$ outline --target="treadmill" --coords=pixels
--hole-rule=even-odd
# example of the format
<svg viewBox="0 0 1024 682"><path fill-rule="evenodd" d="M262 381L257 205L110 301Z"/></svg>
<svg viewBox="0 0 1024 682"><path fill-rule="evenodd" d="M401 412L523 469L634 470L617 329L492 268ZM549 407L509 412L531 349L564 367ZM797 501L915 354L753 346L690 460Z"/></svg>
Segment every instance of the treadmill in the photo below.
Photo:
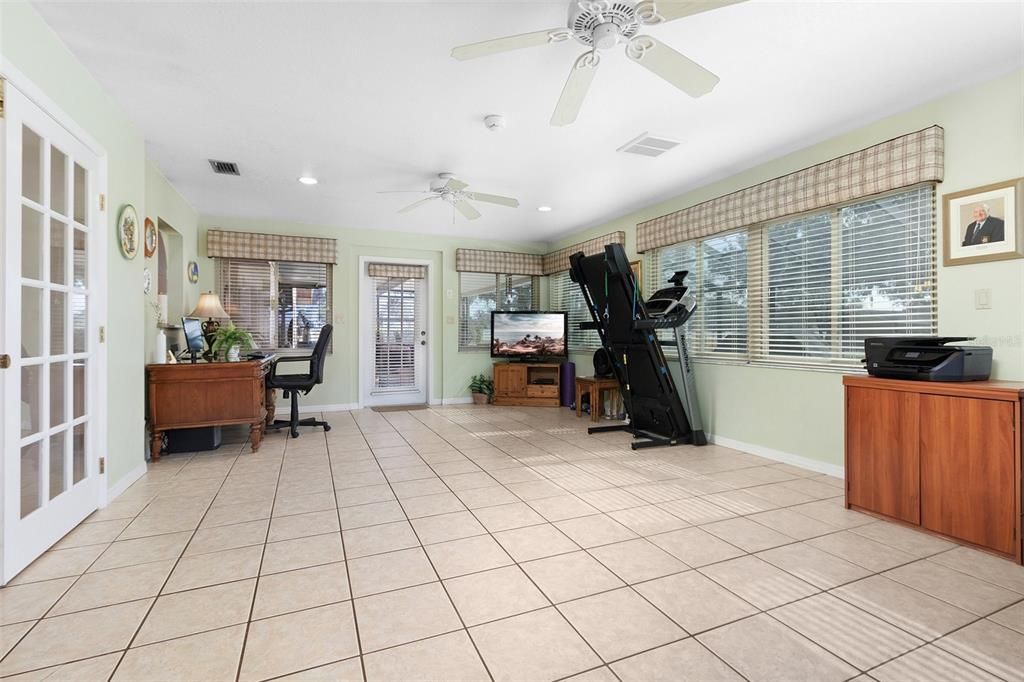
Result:
<svg viewBox="0 0 1024 682"><path fill-rule="evenodd" d="M590 428L587 433L624 430L634 434L632 449L683 444L705 445L706 440L693 383L693 376L682 327L696 310L696 300L684 284L685 272L676 273L670 282L672 286L660 290L646 302L641 298L638 285L621 244L609 244L602 255L586 256L581 252L570 256L570 276L580 287L593 321L580 324L580 329L595 329L610 359L628 417L628 423ZM656 333L657 329L674 329L681 362L681 391L677 386Z"/></svg>

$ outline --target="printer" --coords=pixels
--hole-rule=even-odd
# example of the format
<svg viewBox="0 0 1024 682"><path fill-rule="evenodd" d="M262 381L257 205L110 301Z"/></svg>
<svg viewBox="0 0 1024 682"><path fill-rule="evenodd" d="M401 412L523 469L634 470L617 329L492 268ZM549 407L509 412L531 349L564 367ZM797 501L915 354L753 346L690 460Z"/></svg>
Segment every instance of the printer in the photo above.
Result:
<svg viewBox="0 0 1024 682"><path fill-rule="evenodd" d="M865 339L865 360L868 373L873 376L888 378L930 381L954 382L987 380L991 373L992 347L983 346L945 345L951 343L973 340L974 337L871 337Z"/></svg>

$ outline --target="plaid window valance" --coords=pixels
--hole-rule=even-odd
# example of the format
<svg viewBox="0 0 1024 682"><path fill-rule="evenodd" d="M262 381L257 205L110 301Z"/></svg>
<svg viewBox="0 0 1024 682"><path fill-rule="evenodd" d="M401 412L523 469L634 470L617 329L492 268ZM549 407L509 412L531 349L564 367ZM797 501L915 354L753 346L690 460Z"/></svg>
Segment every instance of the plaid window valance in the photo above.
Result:
<svg viewBox="0 0 1024 682"><path fill-rule="evenodd" d="M456 265L455 270L461 272L470 272L523 275L542 275L542 255L504 251L498 251L458 248L455 255Z"/></svg>
<svg viewBox="0 0 1024 682"><path fill-rule="evenodd" d="M637 250L641 252L737 228L756 224L926 182L942 182L944 170L944 129L939 126L932 126L814 166L638 224L637 229Z"/></svg>
<svg viewBox="0 0 1024 682"><path fill-rule="evenodd" d="M573 254L581 251L588 256L603 253L605 245L616 243L621 244L625 242L625 232L617 231L565 247L547 254L543 258L543 274L547 275L569 270L569 257Z"/></svg>
<svg viewBox="0 0 1024 682"><path fill-rule="evenodd" d="M212 257L235 258L239 259L337 264L336 239L272 234L214 230L209 230L207 234L207 256Z"/></svg>
<svg viewBox="0 0 1024 682"><path fill-rule="evenodd" d="M372 277L391 278L414 279L426 279L427 267L423 265L392 263L368 263L368 274Z"/></svg>

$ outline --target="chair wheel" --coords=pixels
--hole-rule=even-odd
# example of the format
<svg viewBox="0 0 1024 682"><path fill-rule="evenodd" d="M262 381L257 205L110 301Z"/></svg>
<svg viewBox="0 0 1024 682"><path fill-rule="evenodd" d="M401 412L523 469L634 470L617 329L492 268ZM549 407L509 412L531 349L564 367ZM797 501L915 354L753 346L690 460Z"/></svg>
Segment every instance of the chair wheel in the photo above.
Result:
<svg viewBox="0 0 1024 682"><path fill-rule="evenodd" d="M293 438L297 438L299 437L299 433L296 429L292 429L294 430L291 430L291 437Z"/></svg>
<svg viewBox="0 0 1024 682"><path fill-rule="evenodd" d="M331 426L328 424L324 424L324 428L323 426L325 432L329 432L331 430Z"/></svg>

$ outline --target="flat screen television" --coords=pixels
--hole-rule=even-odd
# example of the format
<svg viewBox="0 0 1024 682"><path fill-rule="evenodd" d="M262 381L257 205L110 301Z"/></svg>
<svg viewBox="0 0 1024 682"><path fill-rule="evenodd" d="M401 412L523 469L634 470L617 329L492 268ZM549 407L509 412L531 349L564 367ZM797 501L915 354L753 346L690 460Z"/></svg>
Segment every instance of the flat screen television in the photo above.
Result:
<svg viewBox="0 0 1024 682"><path fill-rule="evenodd" d="M531 359L540 358L568 358L567 338L568 324L567 312L520 311L512 312L504 311L492 311L491 316L491 357Z"/></svg>

